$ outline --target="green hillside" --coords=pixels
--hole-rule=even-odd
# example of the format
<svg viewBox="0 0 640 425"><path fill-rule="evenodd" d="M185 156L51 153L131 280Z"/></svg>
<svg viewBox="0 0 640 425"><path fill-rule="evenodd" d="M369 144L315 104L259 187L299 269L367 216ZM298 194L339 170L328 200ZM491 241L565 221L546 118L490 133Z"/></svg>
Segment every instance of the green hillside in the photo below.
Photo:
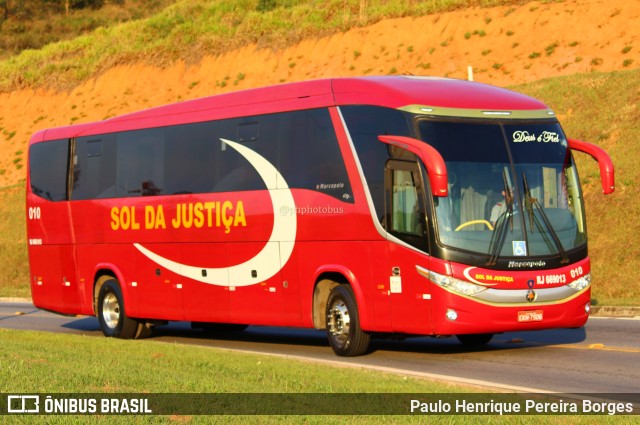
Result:
<svg viewBox="0 0 640 425"><path fill-rule="evenodd" d="M26 49L39 49L48 44L64 40L69 40L91 32L100 27L107 27L133 20L141 19L157 13L176 0L139 0L133 1L113 0L0 0L0 59L4 59L17 54Z"/></svg>
<svg viewBox="0 0 640 425"><path fill-rule="evenodd" d="M525 4L524 0L395 0L391 1L331 0L249 0L224 1L220 0L180 0L148 18L128 21L115 26L117 19L107 21L96 29L72 39L46 45L39 50L27 50L0 62L0 92L27 87L46 87L60 89L67 89L115 65L140 61L163 66L178 60L193 62L208 54L215 54L251 43L264 47L277 48L297 42L303 39L365 25L387 18L406 16L419 16L473 6L486 7L509 4ZM90 27L103 19L100 9L92 12L83 11L75 27ZM27 25L25 31L35 39L38 35L38 27L32 27L32 33ZM67 27L60 23L61 32ZM150 3L171 3L155 1Z"/></svg>

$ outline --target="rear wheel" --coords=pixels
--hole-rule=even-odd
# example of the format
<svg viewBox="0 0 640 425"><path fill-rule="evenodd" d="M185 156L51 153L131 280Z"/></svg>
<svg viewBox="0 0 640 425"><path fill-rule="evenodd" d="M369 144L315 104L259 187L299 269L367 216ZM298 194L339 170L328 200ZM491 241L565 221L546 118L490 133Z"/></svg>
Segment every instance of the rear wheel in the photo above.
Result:
<svg viewBox="0 0 640 425"><path fill-rule="evenodd" d="M140 334L139 327L144 325L134 319L127 317L125 311L122 293L118 282L114 279L105 282L100 289L98 297L97 310L97 314L101 328L105 336L126 339L130 339L134 338Z"/></svg>
<svg viewBox="0 0 640 425"><path fill-rule="evenodd" d="M371 336L360 328L357 306L353 292L350 286L346 285L341 285L333 288L330 293L327 301L326 314L327 319L326 324L327 333L330 344L335 353L340 356L357 356L366 353L369 347Z"/></svg>
<svg viewBox="0 0 640 425"><path fill-rule="evenodd" d="M488 333L484 334L466 334L456 335L457 339L465 346L481 346L486 344L490 342L493 337L493 333Z"/></svg>

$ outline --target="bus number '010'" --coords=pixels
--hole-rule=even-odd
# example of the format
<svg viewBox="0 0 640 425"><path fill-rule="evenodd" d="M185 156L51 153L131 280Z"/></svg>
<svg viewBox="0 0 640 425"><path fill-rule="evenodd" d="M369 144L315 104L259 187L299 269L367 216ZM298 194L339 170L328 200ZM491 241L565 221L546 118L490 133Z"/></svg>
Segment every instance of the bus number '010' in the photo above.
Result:
<svg viewBox="0 0 640 425"><path fill-rule="evenodd" d="M581 266L571 270L570 273L571 277L574 278L578 277L583 275L583 270Z"/></svg>
<svg viewBox="0 0 640 425"><path fill-rule="evenodd" d="M29 207L28 210L28 218L31 220L39 220L41 217L41 211L40 207Z"/></svg>

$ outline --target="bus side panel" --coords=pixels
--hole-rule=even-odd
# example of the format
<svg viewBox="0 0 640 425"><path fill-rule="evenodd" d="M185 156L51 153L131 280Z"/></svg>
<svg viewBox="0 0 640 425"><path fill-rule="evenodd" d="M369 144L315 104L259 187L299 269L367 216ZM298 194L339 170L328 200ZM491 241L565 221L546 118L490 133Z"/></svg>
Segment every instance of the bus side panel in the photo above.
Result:
<svg viewBox="0 0 640 425"><path fill-rule="evenodd" d="M258 268L256 275L258 283L251 285L234 287L234 281L230 279L231 319L232 323L238 323L262 325L288 325L282 313L284 309L283 300L283 287L280 277L280 272L267 279L260 275L260 271ZM263 242L256 242L252 243L241 243L229 244L228 248L231 258L237 257L239 253L245 250L253 250L257 247L265 246ZM272 262L280 262L280 257L272 258Z"/></svg>
<svg viewBox="0 0 640 425"><path fill-rule="evenodd" d="M62 306L64 306L60 266L60 245L43 245L41 246L30 246L29 252L29 256L31 276L31 289L33 302L36 307L57 312L64 312Z"/></svg>
<svg viewBox="0 0 640 425"><path fill-rule="evenodd" d="M133 246L121 244L111 244L95 243L78 245L76 257L78 266L78 280L80 284L81 304L81 314L95 315L94 306L94 291L96 280L99 274L108 274L113 276L118 282L122 291L127 317L140 317L138 311L137 288L132 286L135 281L134 277L136 272L135 268Z"/></svg>
<svg viewBox="0 0 640 425"><path fill-rule="evenodd" d="M139 318L170 320L183 320L183 279L177 274L154 263L140 252L131 244L132 255L130 257L135 265L135 278L136 286L134 287L140 301L139 308L137 314ZM146 244L145 247L161 256L180 262L179 244Z"/></svg>
<svg viewBox="0 0 640 425"><path fill-rule="evenodd" d="M186 278L183 278L183 295L184 319L190 321L221 323L229 323L231 319L230 304L230 294L228 286L210 284L201 282ZM181 257L192 261L197 258L202 264L211 264L211 259L227 257L227 243L210 243L208 244L184 244L181 248ZM228 283L228 277L223 283ZM204 260L199 260L200 256Z"/></svg>
<svg viewBox="0 0 640 425"><path fill-rule="evenodd" d="M31 286L33 302L36 307L64 314L81 314L83 310L81 303L81 288L79 282L76 278L75 268L74 247L70 245L44 245L30 248L31 280Z"/></svg>
<svg viewBox="0 0 640 425"><path fill-rule="evenodd" d="M365 241L358 242L346 241L333 242L317 241L303 243L298 243L299 268L302 272L300 279L305 288L301 291L302 301L303 321L305 326L313 327L313 305L314 285L319 271L337 273L342 275L352 287L356 299L361 327L366 330L376 330L374 306L374 283L370 265L378 260L371 257L370 243ZM308 285L307 281L313 283ZM336 265L332 269L331 265Z"/></svg>
<svg viewBox="0 0 640 425"><path fill-rule="evenodd" d="M61 202L50 202L29 193L27 197L27 232L28 238L32 296L35 306L64 314L76 314L81 313L79 285L76 276L75 249L73 242L73 234L70 229L70 222L67 203Z"/></svg>
<svg viewBox="0 0 640 425"><path fill-rule="evenodd" d="M306 287L312 285L312 282L300 279L299 252L295 247L290 258L280 271L280 276L282 283L282 294L283 308L281 312L282 322L288 326L294 326L299 327L303 326L303 314L301 298L301 293L306 293Z"/></svg>
<svg viewBox="0 0 640 425"><path fill-rule="evenodd" d="M297 277L297 261L295 247L293 252L284 265L282 256L271 260L280 263L281 268L279 272L267 279L261 279L260 271L256 270L259 283L246 286L230 287L231 309L232 322L236 323L278 326L301 326L301 319L299 293L300 283ZM231 258L236 257L243 252L259 250L264 246L264 242L257 242L253 243L243 243L229 244L229 251ZM233 279L229 285L233 285Z"/></svg>
<svg viewBox="0 0 640 425"><path fill-rule="evenodd" d="M68 244L60 246L60 251L59 255L63 300L65 312L76 314L82 313L81 298L82 289L76 274L76 245Z"/></svg>
<svg viewBox="0 0 640 425"><path fill-rule="evenodd" d="M387 241L373 241L368 243L369 247L369 258L371 262L372 295L374 312L373 319L373 330L380 332L392 332L392 295L390 289L390 269L388 268L389 256L389 245Z"/></svg>
<svg viewBox="0 0 640 425"><path fill-rule="evenodd" d="M431 282L417 273L416 264L429 269L430 259L424 254L393 242L389 242L389 260L386 274L390 291L393 331L414 334L431 334L432 330L431 315Z"/></svg>

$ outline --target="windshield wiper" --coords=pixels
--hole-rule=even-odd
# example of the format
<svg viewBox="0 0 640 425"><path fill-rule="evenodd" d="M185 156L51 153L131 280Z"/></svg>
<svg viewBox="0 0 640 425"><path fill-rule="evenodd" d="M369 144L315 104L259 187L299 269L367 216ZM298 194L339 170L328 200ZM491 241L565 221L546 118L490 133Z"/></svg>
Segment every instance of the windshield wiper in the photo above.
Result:
<svg viewBox="0 0 640 425"><path fill-rule="evenodd" d="M537 199L532 197L525 172L522 173L523 181L523 187L525 195L525 206L527 210L530 222L531 231L533 232L534 226L534 220L540 228L539 222L535 219L533 209L534 207L539 212L544 224L552 238L562 258L561 264L565 264L569 262L568 257L557 234L544 210L540 205Z"/></svg>
<svg viewBox="0 0 640 425"><path fill-rule="evenodd" d="M506 224L507 218L512 231L513 229L513 195L507 181L506 171L503 168L503 180L506 209L496 220L494 230L489 246L490 257L486 265L489 266L495 266L500 252L506 238L508 226Z"/></svg>

